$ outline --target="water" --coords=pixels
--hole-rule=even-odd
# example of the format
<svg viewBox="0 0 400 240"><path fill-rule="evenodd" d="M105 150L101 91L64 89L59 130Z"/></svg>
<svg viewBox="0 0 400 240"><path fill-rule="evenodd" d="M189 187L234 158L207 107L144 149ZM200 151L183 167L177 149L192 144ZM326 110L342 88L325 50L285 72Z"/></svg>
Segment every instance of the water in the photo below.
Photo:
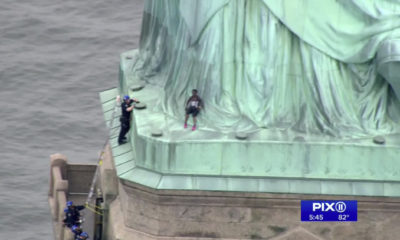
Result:
<svg viewBox="0 0 400 240"><path fill-rule="evenodd" d="M49 155L58 152L66 154L71 162L87 162L94 163L106 136L105 126L102 115L98 92L117 85L119 54L127 50L137 47L139 39L143 6L144 0L87 1L71 0L67 1L55 0L2 0L0 7L0 151L0 239L49 239L53 239L51 220L47 199L49 172Z"/></svg>

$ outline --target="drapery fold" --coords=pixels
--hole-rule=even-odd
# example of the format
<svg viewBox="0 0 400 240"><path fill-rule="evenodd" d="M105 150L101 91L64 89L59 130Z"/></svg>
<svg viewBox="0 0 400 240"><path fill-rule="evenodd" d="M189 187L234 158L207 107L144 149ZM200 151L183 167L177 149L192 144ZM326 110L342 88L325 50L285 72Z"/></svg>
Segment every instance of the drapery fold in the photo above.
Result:
<svg viewBox="0 0 400 240"><path fill-rule="evenodd" d="M388 134L398 132L399 105L396 93L400 96L397 65L400 53L398 40L400 20L394 9L400 4L395 1L377 1L293 0L276 1L272 0L178 0L166 1L148 0L145 6L139 60L132 71L148 82L162 86L165 92L160 97L159 109L179 120L184 114L183 104L193 88L197 88L205 103L205 109L200 116L200 121L203 126L221 131L251 131L261 128L266 128L340 137L356 137L374 134Z"/></svg>

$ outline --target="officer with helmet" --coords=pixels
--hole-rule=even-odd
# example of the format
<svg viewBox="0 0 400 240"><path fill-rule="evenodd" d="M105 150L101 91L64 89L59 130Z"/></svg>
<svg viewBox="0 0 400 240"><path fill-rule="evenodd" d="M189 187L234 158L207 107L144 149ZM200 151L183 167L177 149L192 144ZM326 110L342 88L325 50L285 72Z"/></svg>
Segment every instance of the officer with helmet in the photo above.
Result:
<svg viewBox="0 0 400 240"><path fill-rule="evenodd" d="M84 232L83 232L78 236L77 236L75 240L85 240L89 239L89 237L88 233Z"/></svg>
<svg viewBox="0 0 400 240"><path fill-rule="evenodd" d="M140 102L135 99L131 99L128 95L125 95L123 99L123 103L121 105L121 116L120 120L121 124L120 135L119 133L118 141L119 145L123 144L127 142L125 135L130 129L130 119L131 113L134 108L133 102L134 103L138 103Z"/></svg>
<svg viewBox="0 0 400 240"><path fill-rule="evenodd" d="M74 234L74 239L77 239L83 231L82 232L82 228L78 225L73 225L75 226L72 226L71 230Z"/></svg>
<svg viewBox="0 0 400 240"><path fill-rule="evenodd" d="M72 201L68 201L67 203L67 207L64 209L65 215L64 219L63 220L64 225L70 228L75 225L80 225L80 211L84 209L85 207L86 206L79 205L75 206Z"/></svg>

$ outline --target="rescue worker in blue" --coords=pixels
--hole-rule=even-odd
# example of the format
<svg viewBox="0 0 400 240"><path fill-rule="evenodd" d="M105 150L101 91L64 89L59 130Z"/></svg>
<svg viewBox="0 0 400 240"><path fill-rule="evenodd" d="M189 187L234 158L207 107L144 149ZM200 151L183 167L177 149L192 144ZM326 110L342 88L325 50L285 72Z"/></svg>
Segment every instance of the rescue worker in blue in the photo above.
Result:
<svg viewBox="0 0 400 240"><path fill-rule="evenodd" d="M80 221L80 211L84 209L85 207L86 206L78 205L74 205L72 201L68 201L67 203L67 207L64 209L65 215L64 219L63 220L64 225L70 228L75 225L79 225L78 226L80 225L79 219Z"/></svg>
<svg viewBox="0 0 400 240"><path fill-rule="evenodd" d="M118 143L119 145L123 144L127 142L127 140L125 136L126 134L130 129L130 127L131 113L134 108L133 102L134 103L139 103L139 101L135 99L131 99L128 95L125 95L123 99L124 100L122 104L121 105L121 119L120 117L121 126L120 133L118 139Z"/></svg>
<svg viewBox="0 0 400 240"><path fill-rule="evenodd" d="M71 230L74 234L74 239L77 239L80 235L82 233L82 229L79 225L76 225L72 226Z"/></svg>
<svg viewBox="0 0 400 240"><path fill-rule="evenodd" d="M75 240L85 240L89 239L89 237L88 233L84 232L83 231L80 235L75 238Z"/></svg>

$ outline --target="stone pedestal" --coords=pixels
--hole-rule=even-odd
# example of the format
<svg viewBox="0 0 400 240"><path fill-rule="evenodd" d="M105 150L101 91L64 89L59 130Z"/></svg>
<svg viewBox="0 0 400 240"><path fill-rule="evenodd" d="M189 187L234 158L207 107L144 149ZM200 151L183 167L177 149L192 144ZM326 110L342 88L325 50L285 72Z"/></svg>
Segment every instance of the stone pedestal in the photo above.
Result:
<svg viewBox="0 0 400 240"><path fill-rule="evenodd" d="M400 220L400 198L317 195L252 193L238 192L155 190L128 181L120 180L118 189L119 195L110 205L108 222L106 223L107 239L111 240L160 239L179 239L183 240L206 239L267 239L276 240L280 239L329 240L346 239L363 240L367 239L382 240L398 239L399 232L397 225ZM345 223L319 222L306 223L300 221L300 203L301 199L309 199L358 200L358 221Z"/></svg>

